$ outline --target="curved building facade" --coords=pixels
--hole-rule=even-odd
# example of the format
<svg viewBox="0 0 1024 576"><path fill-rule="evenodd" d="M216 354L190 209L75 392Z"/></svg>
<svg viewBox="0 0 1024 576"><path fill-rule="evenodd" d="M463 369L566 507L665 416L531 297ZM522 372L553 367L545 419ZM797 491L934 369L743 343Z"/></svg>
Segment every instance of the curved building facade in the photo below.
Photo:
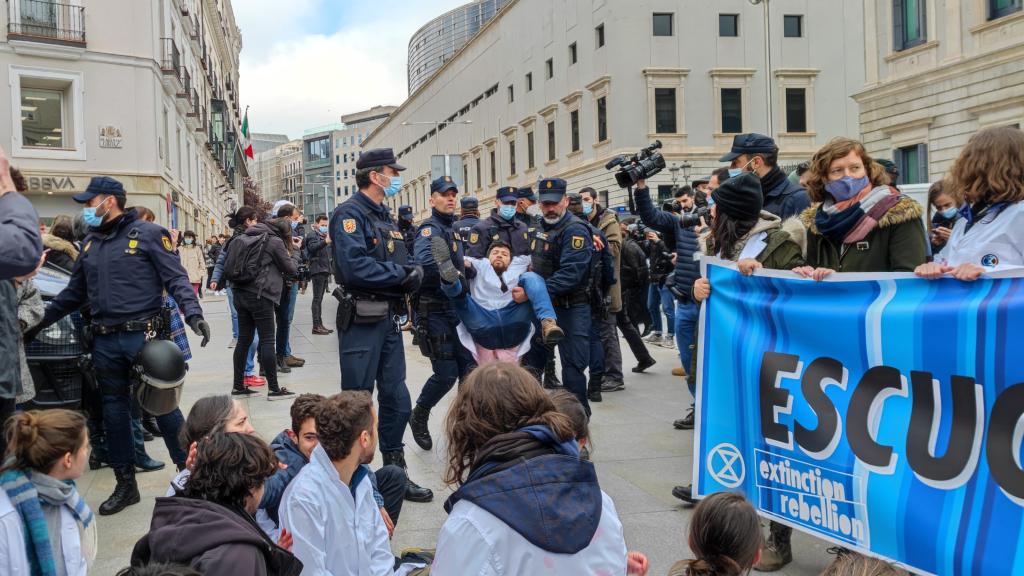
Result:
<svg viewBox="0 0 1024 576"><path fill-rule="evenodd" d="M510 0L477 0L452 10L432 20L418 30L410 39L408 51L408 87L410 95L428 80L498 12Z"/></svg>

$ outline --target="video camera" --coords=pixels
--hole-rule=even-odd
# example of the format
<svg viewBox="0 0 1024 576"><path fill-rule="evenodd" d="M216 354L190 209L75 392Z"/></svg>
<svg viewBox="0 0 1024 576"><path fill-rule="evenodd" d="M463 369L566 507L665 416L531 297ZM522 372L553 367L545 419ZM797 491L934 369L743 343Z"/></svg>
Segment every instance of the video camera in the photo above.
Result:
<svg viewBox="0 0 1024 576"><path fill-rule="evenodd" d="M681 214L681 227L688 228L696 227L701 225L701 218L703 217L705 223L710 224L712 219L710 209L706 206L700 207L690 213Z"/></svg>
<svg viewBox="0 0 1024 576"><path fill-rule="evenodd" d="M619 169L614 175L621 189L633 186L638 180L645 180L657 174L667 166L662 154L656 150L662 148L661 140L656 140L653 144L643 149L633 156L623 155L614 158L605 165L606 170Z"/></svg>

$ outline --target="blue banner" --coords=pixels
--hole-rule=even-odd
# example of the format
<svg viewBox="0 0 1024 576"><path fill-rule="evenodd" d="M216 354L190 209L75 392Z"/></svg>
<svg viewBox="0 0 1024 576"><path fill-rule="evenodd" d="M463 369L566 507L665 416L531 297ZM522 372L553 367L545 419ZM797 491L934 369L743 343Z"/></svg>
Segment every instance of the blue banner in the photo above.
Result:
<svg viewBox="0 0 1024 576"><path fill-rule="evenodd" d="M933 574L1024 574L1024 473L1021 446L1024 435L1024 278L984 278L973 282L920 280L908 274L840 274L823 283L800 279L790 273L763 271L752 277L741 276L731 264L712 259L704 263L712 292L701 313L693 485L700 496L723 490L743 491L764 516L848 548L898 562L918 572Z"/></svg>

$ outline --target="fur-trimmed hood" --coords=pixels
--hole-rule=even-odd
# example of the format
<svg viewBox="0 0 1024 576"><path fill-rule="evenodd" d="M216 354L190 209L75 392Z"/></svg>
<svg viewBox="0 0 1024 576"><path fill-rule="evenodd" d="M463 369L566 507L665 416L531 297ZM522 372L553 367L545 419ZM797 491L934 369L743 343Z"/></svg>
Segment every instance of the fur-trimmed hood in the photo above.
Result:
<svg viewBox="0 0 1024 576"><path fill-rule="evenodd" d="M78 249L70 242L51 234L45 233L47 234L42 234L42 241L44 248L64 253L68 255L73 260L77 260L79 253Z"/></svg>
<svg viewBox="0 0 1024 576"><path fill-rule="evenodd" d="M878 222L877 228L885 228L897 225L911 220L920 219L923 213L921 205L913 199L905 195L900 197L900 200L887 211ZM798 216L803 226L812 234L820 235L815 223L815 216L822 203L818 202L812 204Z"/></svg>

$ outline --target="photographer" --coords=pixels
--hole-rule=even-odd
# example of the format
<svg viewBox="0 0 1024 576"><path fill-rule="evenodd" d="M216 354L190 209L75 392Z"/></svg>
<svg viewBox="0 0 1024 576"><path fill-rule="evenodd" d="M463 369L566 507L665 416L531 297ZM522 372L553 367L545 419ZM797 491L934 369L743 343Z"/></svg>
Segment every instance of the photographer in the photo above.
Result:
<svg viewBox="0 0 1024 576"><path fill-rule="evenodd" d="M328 232L328 220L327 215L321 214L316 217L315 226L307 233L305 241L305 252L308 256L308 273L312 281L313 295L311 310L313 325L312 334L317 335L329 335L334 332L325 326L322 319L322 301L325 294L332 269L330 245L331 241Z"/></svg>
<svg viewBox="0 0 1024 576"><path fill-rule="evenodd" d="M644 341L660 346L670 345L674 340L674 298L664 287L666 277L673 271L675 265L672 260L673 255L667 244L675 245L674 235L665 235L666 241L662 241L660 234L647 228L643 244L643 248L650 263L650 279L649 290L647 294L647 304L651 321L647 326L645 333L651 333ZM662 337L663 326L662 311L667 319L666 337ZM665 214L674 214L666 209Z"/></svg>
<svg viewBox="0 0 1024 576"><path fill-rule="evenodd" d="M637 240L642 237L637 231L642 224L628 223L624 221L619 223L623 240L621 255L619 283L621 290L622 307L616 315L616 323L638 363L631 371L639 374L656 363L646 347L637 328L638 323L650 324L650 316L643 303L644 297L648 292L650 270L647 261L646 255Z"/></svg>

